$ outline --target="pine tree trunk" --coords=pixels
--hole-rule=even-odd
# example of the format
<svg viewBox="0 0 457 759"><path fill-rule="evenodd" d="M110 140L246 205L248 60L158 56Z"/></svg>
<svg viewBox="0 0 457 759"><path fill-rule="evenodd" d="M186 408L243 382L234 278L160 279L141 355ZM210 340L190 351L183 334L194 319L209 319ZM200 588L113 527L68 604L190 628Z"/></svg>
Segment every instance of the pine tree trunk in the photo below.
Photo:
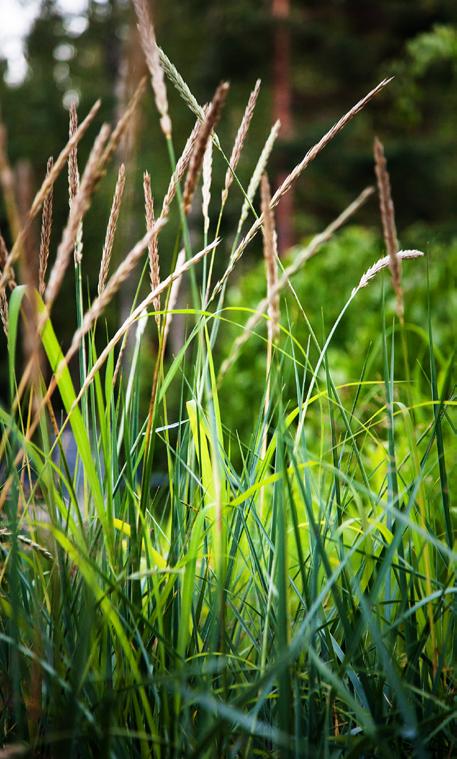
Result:
<svg viewBox="0 0 457 759"><path fill-rule="evenodd" d="M274 120L280 119L281 124L281 138L285 143L292 137L291 85L290 78L290 33L289 28L290 0L272 0L272 15L274 23L273 42L274 46L273 69L273 100ZM278 245L280 254L284 253L293 243L293 197L290 190L282 199L277 210L277 221ZM276 178L277 187L282 182L287 174L285 165Z"/></svg>

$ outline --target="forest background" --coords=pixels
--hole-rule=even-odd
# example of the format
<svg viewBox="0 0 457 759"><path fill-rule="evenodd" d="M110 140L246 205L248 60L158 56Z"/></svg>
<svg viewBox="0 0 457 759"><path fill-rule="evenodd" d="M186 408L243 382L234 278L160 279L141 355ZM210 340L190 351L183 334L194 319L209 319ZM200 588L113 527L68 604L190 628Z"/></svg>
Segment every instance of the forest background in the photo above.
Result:
<svg viewBox="0 0 457 759"><path fill-rule="evenodd" d="M312 164L292 195L279 206L277 220L281 252L286 255L291 243L298 247L342 210L360 189L373 182L372 144L376 133L384 142L390 170L401 246L422 247L428 255L438 348L452 333L452 317L456 303L457 226L455 213L457 182L457 145L455 123L457 108L457 4L451 0L260 0L211 0L173 0L153 6L158 39L201 103L207 103L220 80L229 79L231 88L219 135L229 151L255 79L262 79L261 94L239 171L241 179L248 178L274 119L280 118L282 127L272 161L272 184L277 184L340 115L384 76L394 76L392 83ZM79 153L82 167L89 147L103 120L114 121L146 71L132 10L127 0L90 1L72 13L72 4L44 0L23 42L26 65L23 78L12 77L5 50L0 49L0 115L7 132L7 152L15 173L18 208L26 209L46 170L46 162L67 140L69 103L76 98L81 115L101 96L102 109ZM323 250L297 283L322 330L321 307L329 323L344 301L328 294L328 281L338 276L338 287L349 291L353 281L345 275L345 258L360 259L360 271L384 251L377 205L374 199L358 214L354 225L341 233L331 255ZM116 241L115 256L117 262L145 228L141 175L145 167L151 174L154 194L160 203L168 180L168 162L154 110L152 94L148 89L119 160L126 161L129 188L121 234ZM115 164L103 182L84 225L84 284L90 298L96 293L99 262L116 173ZM367 295L365 319L347 317L333 346L343 371L349 361L352 377L357 371L357 354L372 334L378 299ZM250 249L228 296L234 302L252 302L252 296L265 293L260 241ZM67 279L53 316L64 343L71 337L74 321L71 277ZM175 136L179 150L194 122L170 91ZM425 285L412 277L409 313L411 322L423 315ZM55 229L63 228L68 211L64 176L60 178L55 195ZM132 297L128 283L108 314L110 328L124 318ZM242 391L252 386L252 359L248 353L234 379ZM241 195L232 193L220 234L233 229ZM165 229L161 237L162 268L168 271L174 242ZM8 245L10 241L4 206L0 200L0 227ZM15 1L14 13L25 13L31 3ZM222 183L225 166L215 165L215 183ZM177 318L172 349L183 339ZM236 395L240 412L247 396L242 392Z"/></svg>

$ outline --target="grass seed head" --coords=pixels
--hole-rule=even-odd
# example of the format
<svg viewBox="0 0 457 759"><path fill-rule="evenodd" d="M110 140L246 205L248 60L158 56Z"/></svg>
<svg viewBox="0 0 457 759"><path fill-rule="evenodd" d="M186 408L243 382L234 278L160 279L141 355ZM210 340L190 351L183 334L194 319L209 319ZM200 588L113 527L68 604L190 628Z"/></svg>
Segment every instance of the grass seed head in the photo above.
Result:
<svg viewBox="0 0 457 759"><path fill-rule="evenodd" d="M41 295L44 294L46 287L45 280L49 256L52 225L53 209L53 189L52 186L43 204L39 259L39 265L38 288ZM49 157L47 164L47 175L48 177L53 165L53 158Z"/></svg>
<svg viewBox="0 0 457 759"><path fill-rule="evenodd" d="M68 178L69 198L70 206L77 194L80 180L79 174L77 150L77 145L75 144L69 152L68 161ZM69 110L69 138L71 139L76 133L78 126L77 106L75 101L72 101Z"/></svg>
<svg viewBox="0 0 457 759"><path fill-rule="evenodd" d="M185 214L189 213L202 164L207 143L213 130L217 124L228 92L229 86L228 82L223 82L218 87L211 103L206 110L204 120L201 122L191 159L184 189L183 198L183 205Z"/></svg>
<svg viewBox="0 0 457 759"><path fill-rule="evenodd" d="M233 147L225 177L224 188L222 192L222 205L225 205L230 187L233 181L234 175L238 165L256 105L261 83L258 79L251 93L238 130Z"/></svg>
<svg viewBox="0 0 457 759"><path fill-rule="evenodd" d="M153 235L148 243L148 250L150 270L150 276L151 290L155 290L158 286L160 282L160 270L157 235ZM144 172L143 183L145 207L146 228L149 233L153 228L155 223L154 210L154 205L151 187L151 180L148 172ZM153 302L155 311L160 311L160 295L158 295ZM160 317L156 315L156 322L159 323Z"/></svg>
<svg viewBox="0 0 457 759"><path fill-rule="evenodd" d="M152 23L147 5L146 0L133 0L134 5L138 21L138 29L147 64L151 77L151 82L157 109L160 115L160 123L162 131L168 139L171 135L172 129L171 122L168 111L168 105L167 94L164 75L160 59L154 28Z"/></svg>
<svg viewBox="0 0 457 759"><path fill-rule="evenodd" d="M58 248L55 262L51 272L45 294L45 298L48 308L52 305L59 291L67 269L71 252L75 245L80 225L84 215L89 208L93 192L101 174L101 157L110 132L110 127L104 123L95 141L87 162L77 193L71 205L69 217Z"/></svg>
<svg viewBox="0 0 457 759"><path fill-rule="evenodd" d="M118 175L108 222L105 238L100 267L98 285L98 294L101 294L105 286L108 275L115 235L125 184L125 165L121 164L119 168Z"/></svg>
<svg viewBox="0 0 457 759"><path fill-rule="evenodd" d="M383 145L379 139L375 137L374 145L375 174L376 174L383 231L386 250L389 257L389 266L391 271L393 287L396 295L397 305L397 312L400 319L403 319L404 311L403 295L401 281L401 260L397 254L399 247L396 228L394 206L392 197L390 180Z"/></svg>
<svg viewBox="0 0 457 759"><path fill-rule="evenodd" d="M271 195L270 186L267 174L263 174L261 182L261 205L263 220L263 237L264 243L263 248L266 268L267 288L267 292L269 301L268 312L270 319L268 327L269 339L273 342L277 337L279 333L279 320L280 316L279 297L279 293L275 290L278 280L277 253L277 235L275 225L274 213L271 207Z"/></svg>

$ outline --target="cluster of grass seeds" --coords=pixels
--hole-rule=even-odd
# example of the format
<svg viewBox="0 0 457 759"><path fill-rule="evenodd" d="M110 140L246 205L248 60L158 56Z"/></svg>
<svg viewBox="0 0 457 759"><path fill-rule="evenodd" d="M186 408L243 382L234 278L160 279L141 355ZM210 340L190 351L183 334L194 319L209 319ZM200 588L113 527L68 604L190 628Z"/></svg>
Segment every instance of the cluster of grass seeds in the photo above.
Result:
<svg viewBox="0 0 457 759"><path fill-rule="evenodd" d="M306 155L272 196L265 171L280 125L273 125L245 189L236 174L261 85L256 82L228 159L216 132L229 85L221 84L209 106L202 107L157 43L145 0L133 0L170 166L170 182L160 207L144 174L145 224L136 243L113 269L112 254L129 169L119 165L94 301L83 298L85 256L84 223L94 195L146 90L142 81L115 128L102 125L80 177L77 148L98 110L98 102L80 124L72 107L69 141L53 160L25 218L19 222L3 133L0 148L0 173L13 243L9 251L0 237L0 306L5 339L9 400L0 406L0 737L1 756L78 757L356 757L450 757L456 755L457 609L455 529L456 443L453 354L434 350L432 311L422 333L429 363L419 366L408 357L409 326L401 279L422 252L398 249L389 180L382 144L375 142L375 161L387 253L362 275L353 261L355 287L322 343L310 327L306 345L298 341L279 300L295 275L374 193L368 187L285 268L277 256L274 208L328 143L388 83L384 80L344 115ZM363 288L389 266L397 299L399 323L382 302L376 349L383 355L383 375L370 377L368 354L362 374L336 385L327 353L346 309L359 308L363 320ZM247 442L224 425L224 408L230 401L230 376L248 339L265 353L265 383L258 391L258 409L245 409L254 424ZM262 230L266 269L265 299L237 310L223 306L227 283L244 251ZM70 345L63 347L52 325L52 310L73 256L77 321ZM169 79L198 119L177 161L165 79ZM137 276L138 287L130 313L99 350L105 310L128 277ZM23 259L31 224L42 210L42 229L37 281L16 282L15 266ZM52 186L68 162L70 211L59 243L52 222ZM154 333L157 346L146 413L141 402L146 328ZM239 220L230 245L219 235L228 194L240 198ZM168 361L166 349L174 313L185 315L187 329L182 347ZM160 263L163 225L176 227L177 244L170 273ZM239 338L224 349L225 360L218 366L220 326L239 322ZM201 248L189 233L189 210L195 219L200 175L202 179ZM177 309L179 287L189 277L191 305ZM227 170L219 195L212 186L215 161ZM32 348L21 362L19 344L28 334ZM394 376L397 352L404 358L405 376ZM76 385L68 365L72 358L80 367ZM123 347L131 334L128 362Z"/></svg>

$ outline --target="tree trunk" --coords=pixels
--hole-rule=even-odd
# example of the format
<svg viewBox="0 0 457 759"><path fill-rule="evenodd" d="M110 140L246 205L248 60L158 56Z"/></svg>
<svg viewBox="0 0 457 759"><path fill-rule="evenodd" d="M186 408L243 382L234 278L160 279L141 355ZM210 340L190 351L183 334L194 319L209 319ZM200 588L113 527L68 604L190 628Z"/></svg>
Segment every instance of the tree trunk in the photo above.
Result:
<svg viewBox="0 0 457 759"><path fill-rule="evenodd" d="M289 28L290 0L272 0L272 15L274 22L274 37L273 44L274 48L273 63L273 102L274 120L280 119L281 124L281 138L285 143L291 138L293 129L292 124L290 66L290 33ZM291 190L283 198L278 206L277 214L278 247L281 255L293 244L293 198ZM287 166L284 166L276 178L276 184L278 187L287 175Z"/></svg>

